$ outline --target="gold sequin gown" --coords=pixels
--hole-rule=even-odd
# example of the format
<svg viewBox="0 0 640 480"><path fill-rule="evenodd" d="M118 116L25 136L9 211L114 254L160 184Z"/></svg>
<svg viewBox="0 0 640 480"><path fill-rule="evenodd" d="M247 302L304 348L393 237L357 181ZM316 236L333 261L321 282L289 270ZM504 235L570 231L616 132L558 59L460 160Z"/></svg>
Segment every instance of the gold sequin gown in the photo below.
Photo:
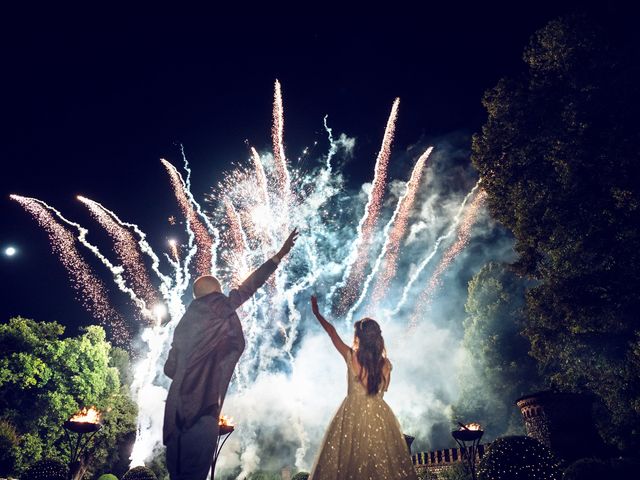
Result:
<svg viewBox="0 0 640 480"><path fill-rule="evenodd" d="M377 395L368 395L365 387L359 380L351 359L351 354L346 359L348 374L348 393L331 422L326 433L309 480L406 480L418 480L398 421L390 408L383 398L384 392L383 388Z"/></svg>

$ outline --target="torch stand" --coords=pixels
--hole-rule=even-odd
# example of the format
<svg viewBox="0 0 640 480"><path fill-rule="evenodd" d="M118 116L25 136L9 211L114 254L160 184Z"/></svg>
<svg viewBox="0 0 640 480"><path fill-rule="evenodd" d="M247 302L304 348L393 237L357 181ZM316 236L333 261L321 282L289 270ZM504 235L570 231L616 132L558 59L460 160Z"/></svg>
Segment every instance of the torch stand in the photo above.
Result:
<svg viewBox="0 0 640 480"><path fill-rule="evenodd" d="M214 480L215 469L218 457L224 445L234 430L234 425L219 425L219 430L216 443L216 448L215 450L211 468L211 480Z"/></svg>
<svg viewBox="0 0 640 480"><path fill-rule="evenodd" d="M476 473L476 457L480 440L484 432L481 430L471 430L466 428L464 429L452 431L452 435L458 444L467 463L469 471L473 480L477 480Z"/></svg>
<svg viewBox="0 0 640 480"><path fill-rule="evenodd" d="M79 475L82 464L82 457L86 452L87 447L90 441L100 429L103 426L99 423L78 422L69 420L63 424L66 432L70 447L69 480L75 480ZM76 442L73 441L69 432L76 433Z"/></svg>

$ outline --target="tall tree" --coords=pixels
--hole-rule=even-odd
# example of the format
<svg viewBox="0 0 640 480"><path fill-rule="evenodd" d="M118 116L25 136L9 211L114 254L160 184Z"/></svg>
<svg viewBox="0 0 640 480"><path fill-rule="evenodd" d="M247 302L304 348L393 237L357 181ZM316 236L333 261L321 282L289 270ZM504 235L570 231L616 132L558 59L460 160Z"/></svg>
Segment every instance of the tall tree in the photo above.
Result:
<svg viewBox="0 0 640 480"><path fill-rule="evenodd" d="M118 438L135 429L135 408L120 381L117 368L110 365L110 344L106 342L104 329L97 326L86 327L81 335L76 337L62 338L65 329L57 323L44 323L18 317L0 326L0 419L8 422L15 427L19 441L16 473L21 473L31 462L47 457L69 461L69 449L62 424L74 413L86 406L94 405L103 412L105 427L96 437L96 455L103 464L114 455L109 451L115 448L115 443Z"/></svg>
<svg viewBox="0 0 640 480"><path fill-rule="evenodd" d="M479 421L483 426L488 438L494 438L500 435L522 432L522 419L514 403L517 398L542 388L542 381L538 374L535 360L529 355L530 343L522 334L525 316L524 310L526 281L515 274L505 264L490 262L469 282L468 295L466 306L467 316L464 322L464 347L469 356L461 377L462 384L460 401L454 408L455 420Z"/></svg>
<svg viewBox="0 0 640 480"><path fill-rule="evenodd" d="M520 77L502 79L482 100L489 116L481 134L474 136L472 162L479 169L491 213L514 233L519 259L514 266L540 283L528 291L526 333L532 345L532 353L543 368L550 382L558 387L595 393L605 407L606 438L628 448L640 445L640 377L638 343L640 332L640 209L640 82L638 54L625 40L624 33L602 27L585 15L574 15L552 21L534 35L524 53L527 69Z"/></svg>

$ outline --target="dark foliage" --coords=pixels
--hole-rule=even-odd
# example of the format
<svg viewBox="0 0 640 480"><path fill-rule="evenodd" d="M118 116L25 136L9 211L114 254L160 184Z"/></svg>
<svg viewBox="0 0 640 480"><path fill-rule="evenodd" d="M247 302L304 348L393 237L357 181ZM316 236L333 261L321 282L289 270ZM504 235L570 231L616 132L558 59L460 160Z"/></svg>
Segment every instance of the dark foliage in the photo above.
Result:
<svg viewBox="0 0 640 480"><path fill-rule="evenodd" d="M480 134L474 137L472 161L480 173L492 215L513 232L519 257L514 267L540 283L528 291L526 335L549 383L561 389L594 392L606 409L599 415L602 431L607 440L630 449L640 446L640 231L640 81L638 51L632 51L621 32L611 32L586 16L573 15L550 22L533 36L523 56L528 70L520 77L503 79L483 97L489 117Z"/></svg>
<svg viewBox="0 0 640 480"><path fill-rule="evenodd" d="M0 477L7 477L13 470L16 463L18 443L17 435L14 427L7 421L0 420Z"/></svg>

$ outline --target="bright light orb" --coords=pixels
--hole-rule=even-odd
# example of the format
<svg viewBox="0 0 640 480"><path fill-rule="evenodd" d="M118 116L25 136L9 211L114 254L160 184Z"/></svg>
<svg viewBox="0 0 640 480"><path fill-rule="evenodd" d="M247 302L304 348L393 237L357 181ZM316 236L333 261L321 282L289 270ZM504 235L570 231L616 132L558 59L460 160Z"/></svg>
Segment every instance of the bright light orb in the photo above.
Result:
<svg viewBox="0 0 640 480"><path fill-rule="evenodd" d="M253 223L261 227L266 228L276 223L273 217L270 209L267 205L261 204L252 209L250 213Z"/></svg>
<svg viewBox="0 0 640 480"><path fill-rule="evenodd" d="M168 242L171 247L175 247L177 245L177 241L174 239L169 239Z"/></svg>
<svg viewBox="0 0 640 480"><path fill-rule="evenodd" d="M17 252L17 249L11 245L4 250L5 255L9 257L13 257Z"/></svg>
<svg viewBox="0 0 640 480"><path fill-rule="evenodd" d="M162 318L166 315L167 311L165 305L160 303L161 304L157 304L152 307L152 311L156 318Z"/></svg>

